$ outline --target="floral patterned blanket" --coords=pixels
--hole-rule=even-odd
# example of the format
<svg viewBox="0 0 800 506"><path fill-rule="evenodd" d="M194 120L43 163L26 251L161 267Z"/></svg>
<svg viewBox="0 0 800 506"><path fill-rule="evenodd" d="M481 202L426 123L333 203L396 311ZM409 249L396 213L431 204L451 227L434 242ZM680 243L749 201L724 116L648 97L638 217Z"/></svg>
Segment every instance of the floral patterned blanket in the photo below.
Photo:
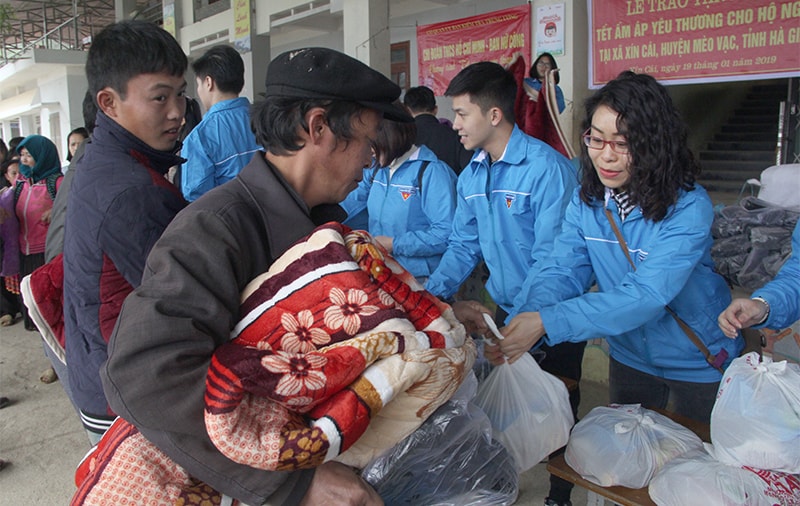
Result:
<svg viewBox="0 0 800 506"><path fill-rule="evenodd" d="M282 255L267 272L252 281L243 292L239 324L232 330L231 341L216 350L207 377L205 418L208 433L219 450L234 461L262 469L282 471L315 467L333 459L360 468L415 430L437 408L452 396L472 367L477 351L450 307L426 292L392 257L384 253L365 231L352 231L344 225L331 223L321 226ZM141 487L157 487L164 504L186 503L187 489L195 493L199 485L124 422L109 431L97 449L84 460L75 476L80 488L72 504L96 504L95 498L113 492L142 493ZM120 461L135 462L159 476L156 484L112 471ZM143 493L153 498L152 489Z"/></svg>

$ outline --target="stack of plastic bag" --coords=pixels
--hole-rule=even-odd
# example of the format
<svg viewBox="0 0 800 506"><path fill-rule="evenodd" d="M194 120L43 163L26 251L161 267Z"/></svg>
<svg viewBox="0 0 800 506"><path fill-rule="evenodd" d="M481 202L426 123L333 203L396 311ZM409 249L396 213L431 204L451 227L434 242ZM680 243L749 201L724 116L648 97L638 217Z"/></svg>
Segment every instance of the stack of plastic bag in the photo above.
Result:
<svg viewBox="0 0 800 506"><path fill-rule="evenodd" d="M722 208L715 217L712 227L714 242L711 253L718 271L731 284L753 290L759 288L772 279L791 253L791 235L800 215L799 209L788 209L754 197L744 197L739 203Z"/></svg>
<svg viewBox="0 0 800 506"><path fill-rule="evenodd" d="M491 421L494 438L501 442L512 455L518 472L524 472L567 443L574 421L566 387L560 379L542 370L530 354L525 353L513 364L505 363L494 368L487 378L479 385L475 402L488 416Z"/></svg>
<svg viewBox="0 0 800 506"><path fill-rule="evenodd" d="M565 461L585 479L602 486L623 486L631 488L646 487L656 472L669 461L692 450L702 449L702 442L699 437L687 428L654 411L643 408L637 404L595 408L574 427L565 452Z"/></svg>
<svg viewBox="0 0 800 506"><path fill-rule="evenodd" d="M505 506L515 503L519 491L518 477L512 457L500 443L492 439L490 422L483 411L469 400L474 397L477 381L473 375L452 399L437 409L419 428L388 451L375 459L362 470L362 477L374 487L387 506L413 505L462 506Z"/></svg>
<svg viewBox="0 0 800 506"><path fill-rule="evenodd" d="M796 474L800 473L800 365L785 362L774 362L767 356L761 361L757 353L752 352L734 360L724 374L711 416L711 439L714 457L722 463L734 466L747 466L759 469Z"/></svg>
<svg viewBox="0 0 800 506"><path fill-rule="evenodd" d="M651 498L658 506L711 506L715 505L734 506L800 506L800 477L791 474L727 465L720 462L703 449L689 452L668 462L651 480L648 491Z"/></svg>

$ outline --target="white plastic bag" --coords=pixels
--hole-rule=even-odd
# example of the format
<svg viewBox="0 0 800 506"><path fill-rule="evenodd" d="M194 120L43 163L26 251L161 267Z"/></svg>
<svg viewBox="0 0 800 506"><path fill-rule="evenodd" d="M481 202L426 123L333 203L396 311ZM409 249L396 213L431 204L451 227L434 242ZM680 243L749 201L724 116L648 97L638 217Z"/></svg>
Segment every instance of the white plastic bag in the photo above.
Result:
<svg viewBox="0 0 800 506"><path fill-rule="evenodd" d="M760 362L758 353L752 352L734 360L724 374L711 415L710 432L716 459L723 463L736 466L747 466L800 475L800 366L783 361L774 363L768 356Z"/></svg>
<svg viewBox="0 0 800 506"><path fill-rule="evenodd" d="M565 452L565 461L585 479L602 486L623 486L631 488L641 488L647 485L655 473L668 461L693 449L702 449L701 439L689 429L654 411L633 404L595 407L574 427Z"/></svg>
<svg viewBox="0 0 800 506"><path fill-rule="evenodd" d="M492 423L493 437L502 443L513 457L519 472L524 472L543 460L549 454L565 445L574 421L566 387L560 379L542 370L533 357L526 353L513 364L503 364L494 368L487 378L479 385L475 402L488 416Z"/></svg>
<svg viewBox="0 0 800 506"><path fill-rule="evenodd" d="M651 498L658 506L758 506L800 506L800 477L790 474L731 466L718 462L705 450L694 450L674 459L665 465L651 480L648 491Z"/></svg>

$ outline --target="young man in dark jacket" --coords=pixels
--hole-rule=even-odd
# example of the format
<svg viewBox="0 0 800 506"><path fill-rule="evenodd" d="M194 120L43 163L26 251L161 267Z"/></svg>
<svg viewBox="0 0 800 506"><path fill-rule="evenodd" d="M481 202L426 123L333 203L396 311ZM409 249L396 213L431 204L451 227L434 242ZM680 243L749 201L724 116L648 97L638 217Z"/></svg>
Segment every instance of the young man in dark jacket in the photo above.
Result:
<svg viewBox="0 0 800 506"><path fill-rule="evenodd" d="M314 469L289 472L264 471L232 461L219 452L210 440L204 421L204 397L208 367L215 349L228 341L239 318L240 293L251 280L268 269L274 260L317 225L345 215L338 205L357 185L372 156L372 147L381 117L410 122L412 118L390 104L400 95L400 89L384 76L350 57L326 48L307 48L284 53L271 62L267 71L265 100L256 105L250 122L265 153L255 156L235 179L204 194L176 217L151 252L142 283L125 301L116 330L109 344L109 358L101 373L111 406L170 458L193 476L216 490L250 505L382 505L377 493L349 468L332 460Z"/></svg>
<svg viewBox="0 0 800 506"><path fill-rule="evenodd" d="M175 154L180 147L178 138L184 113L187 59L177 41L164 30L151 23L128 21L110 25L95 37L87 57L86 72L90 91L98 107L95 130L82 158L78 161L68 198L64 242L64 307L67 368L73 397L91 441L96 442L113 421L115 413L108 407L99 375L100 366L107 358L107 345L124 298L141 283L146 257L166 226L185 203L180 193L164 176L170 167L184 161Z"/></svg>
<svg viewBox="0 0 800 506"><path fill-rule="evenodd" d="M423 86L409 88L404 95L404 105L410 110L417 128L415 143L417 146L424 145L431 149L439 159L448 164L458 176L472 159L473 151L464 148L456 131L440 122L436 116L438 109L433 91L430 88Z"/></svg>

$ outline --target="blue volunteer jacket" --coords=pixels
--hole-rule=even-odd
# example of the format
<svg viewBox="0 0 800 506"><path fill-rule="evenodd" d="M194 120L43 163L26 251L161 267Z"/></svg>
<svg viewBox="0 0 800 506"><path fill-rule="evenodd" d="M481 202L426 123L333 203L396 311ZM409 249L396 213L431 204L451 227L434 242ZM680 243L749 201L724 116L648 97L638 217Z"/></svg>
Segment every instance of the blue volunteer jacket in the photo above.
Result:
<svg viewBox="0 0 800 506"><path fill-rule="evenodd" d="M251 159L256 152L262 149L256 142L255 137L250 127L250 102L244 96L233 99L221 101L210 107L203 119L188 135L184 141L181 156L187 159L183 164L181 170L181 186L182 192L187 201L194 201L208 191L234 178Z"/></svg>
<svg viewBox="0 0 800 506"><path fill-rule="evenodd" d="M778 329L788 327L800 318L800 221L793 230L792 241L792 253L772 281L753 293L753 297L761 297L770 304L770 314L763 324L755 326L758 328L765 327Z"/></svg>
<svg viewBox="0 0 800 506"><path fill-rule="evenodd" d="M459 178L457 186L457 207L447 249L439 266L425 286L433 294L443 298L451 298L482 258L487 264L490 274L486 287L493 300L509 313L513 311L513 302L526 277L535 273L540 262L549 255L563 218L563 214L573 190L577 185L576 170L569 160L543 142L527 135L515 126L502 157L490 165L488 153L484 150L478 151Z"/></svg>
<svg viewBox="0 0 800 506"><path fill-rule="evenodd" d="M420 146L413 150L406 160L402 162L392 175L389 167L365 170L363 180L342 204L349 216L357 215L365 207L368 211L368 230L372 236L393 236L393 257L415 277L427 277L435 270L446 248L456 206L456 176L452 169L442 161L426 146ZM428 162L421 179L422 187L421 191L419 175L424 162Z"/></svg>
<svg viewBox="0 0 800 506"><path fill-rule="evenodd" d="M539 311L547 333L546 341L548 345L606 337L609 344L611 357L628 366L648 374L673 380L707 383L719 381L722 375L706 363L703 356L664 308L668 304L694 331L714 355L724 348L730 354L725 367L743 348L743 338L732 339L726 338L717 325L717 316L731 303L730 291L723 278L715 272L710 253L713 212L710 198L702 187L696 185L693 191L681 191L677 202L660 222L645 220L637 206L622 223L614 200L607 196L605 205L611 212L626 242L636 270L630 266L605 215L602 201L590 206L582 202L576 190L567 210L562 230L555 243L551 257L544 262L538 274L527 281L516 302L517 311ZM599 291L585 293L595 278Z"/></svg>

